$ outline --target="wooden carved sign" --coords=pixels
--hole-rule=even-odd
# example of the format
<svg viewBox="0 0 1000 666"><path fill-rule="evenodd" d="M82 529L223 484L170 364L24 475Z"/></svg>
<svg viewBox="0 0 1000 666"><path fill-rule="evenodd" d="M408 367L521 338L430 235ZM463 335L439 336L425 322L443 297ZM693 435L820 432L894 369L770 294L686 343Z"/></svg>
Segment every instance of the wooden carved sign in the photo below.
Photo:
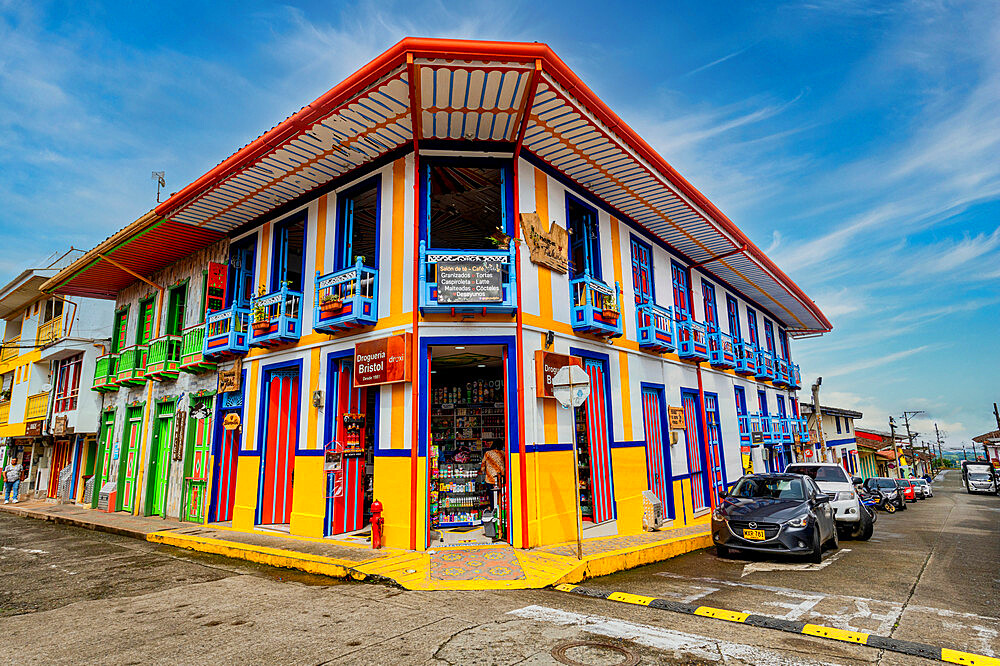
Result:
<svg viewBox="0 0 1000 666"><path fill-rule="evenodd" d="M668 407L669 423L671 429L686 430L686 421L685 421L683 408L679 407Z"/></svg>
<svg viewBox="0 0 1000 666"><path fill-rule="evenodd" d="M242 366L242 362L241 358L237 358L233 368L229 370L220 370L218 374L218 387L217 389L219 393L239 391L241 387Z"/></svg>
<svg viewBox="0 0 1000 666"><path fill-rule="evenodd" d="M68 420L68 416L64 415L56 416L54 420L53 431L53 435L58 436L67 434Z"/></svg>
<svg viewBox="0 0 1000 666"><path fill-rule="evenodd" d="M223 422L223 426L225 430L235 430L239 428L241 423L240 417L238 413L232 412L225 415Z"/></svg>
<svg viewBox="0 0 1000 666"><path fill-rule="evenodd" d="M174 419L173 447L172 452L172 460L179 461L183 459L187 421L185 410L179 410L175 412Z"/></svg>
<svg viewBox="0 0 1000 666"><path fill-rule="evenodd" d="M533 263L540 264L560 273L568 273L568 234L566 229L554 223L548 225L542 221L536 212L519 214L523 236L529 249L530 259Z"/></svg>

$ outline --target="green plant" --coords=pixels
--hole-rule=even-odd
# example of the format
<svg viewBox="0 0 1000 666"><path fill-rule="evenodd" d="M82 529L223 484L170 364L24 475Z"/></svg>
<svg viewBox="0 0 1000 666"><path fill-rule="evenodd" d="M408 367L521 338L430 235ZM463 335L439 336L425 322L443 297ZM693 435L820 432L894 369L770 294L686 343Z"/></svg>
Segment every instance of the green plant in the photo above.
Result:
<svg viewBox="0 0 1000 666"><path fill-rule="evenodd" d="M267 307L259 303L255 302L251 308L251 318L253 323L267 322L270 319Z"/></svg>
<svg viewBox="0 0 1000 666"><path fill-rule="evenodd" d="M497 228L488 236L485 238L489 241L498 249L505 249L510 245L511 238L499 228Z"/></svg>
<svg viewBox="0 0 1000 666"><path fill-rule="evenodd" d="M609 312L619 313L619 309L617 299L613 295L607 294L602 294L601 299L602 303L601 304L602 309Z"/></svg>

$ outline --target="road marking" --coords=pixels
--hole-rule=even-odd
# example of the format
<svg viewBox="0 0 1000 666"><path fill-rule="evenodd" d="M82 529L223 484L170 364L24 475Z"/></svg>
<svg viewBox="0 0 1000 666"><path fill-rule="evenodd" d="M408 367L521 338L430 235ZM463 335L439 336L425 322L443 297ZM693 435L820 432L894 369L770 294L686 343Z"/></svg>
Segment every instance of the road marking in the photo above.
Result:
<svg viewBox="0 0 1000 666"><path fill-rule="evenodd" d="M701 661L726 662L733 660L770 666L791 666L795 664L807 664L814 666L829 663L805 660L799 655L789 658L777 653L751 645L741 644L700 635L681 632L652 625L641 624L608 617L583 614L535 605L509 611L509 615L533 621L578 628L585 632L619 640L628 640L644 646L663 651L684 651L686 656L690 656Z"/></svg>
<svg viewBox="0 0 1000 666"><path fill-rule="evenodd" d="M698 615L801 635L809 635L826 639L865 645L894 652L972 666L1000 666L1000 659L991 656L968 653L921 643L820 625L800 623L776 617L718 609L703 606L697 607L662 598L652 598L646 607L689 615ZM566 584L555 586L557 590L594 599L612 600L616 593L592 588Z"/></svg>
<svg viewBox="0 0 1000 666"><path fill-rule="evenodd" d="M845 554L851 552L851 549L840 549L825 558L820 564L808 563L759 562L752 562L745 565L741 577L754 573L777 571L817 571L825 568L837 560Z"/></svg>
<svg viewBox="0 0 1000 666"><path fill-rule="evenodd" d="M7 551L16 551L28 554L48 554L48 551L37 549L29 549L13 547L5 546L0 546L0 550Z"/></svg>

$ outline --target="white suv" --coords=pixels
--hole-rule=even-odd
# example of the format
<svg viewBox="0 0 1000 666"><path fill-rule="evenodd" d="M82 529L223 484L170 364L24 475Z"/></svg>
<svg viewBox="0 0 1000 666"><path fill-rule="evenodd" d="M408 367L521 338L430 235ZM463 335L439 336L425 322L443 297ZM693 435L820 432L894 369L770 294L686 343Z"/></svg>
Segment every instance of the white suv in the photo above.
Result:
<svg viewBox="0 0 1000 666"><path fill-rule="evenodd" d="M851 478L838 463L794 463L786 466L785 473L802 474L811 477L822 491L833 496L831 506L835 511L835 518L839 528L853 537L864 540L869 539L873 532L873 516L858 498Z"/></svg>

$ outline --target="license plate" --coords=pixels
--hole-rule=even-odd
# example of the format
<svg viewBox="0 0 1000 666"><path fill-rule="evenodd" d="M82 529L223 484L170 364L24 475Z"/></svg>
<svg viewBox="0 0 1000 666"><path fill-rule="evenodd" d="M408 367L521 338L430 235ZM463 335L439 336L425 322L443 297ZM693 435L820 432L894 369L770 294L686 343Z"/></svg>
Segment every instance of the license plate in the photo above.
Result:
<svg viewBox="0 0 1000 666"><path fill-rule="evenodd" d="M743 538L750 540L765 540L765 535L764 530L760 529L743 529Z"/></svg>

